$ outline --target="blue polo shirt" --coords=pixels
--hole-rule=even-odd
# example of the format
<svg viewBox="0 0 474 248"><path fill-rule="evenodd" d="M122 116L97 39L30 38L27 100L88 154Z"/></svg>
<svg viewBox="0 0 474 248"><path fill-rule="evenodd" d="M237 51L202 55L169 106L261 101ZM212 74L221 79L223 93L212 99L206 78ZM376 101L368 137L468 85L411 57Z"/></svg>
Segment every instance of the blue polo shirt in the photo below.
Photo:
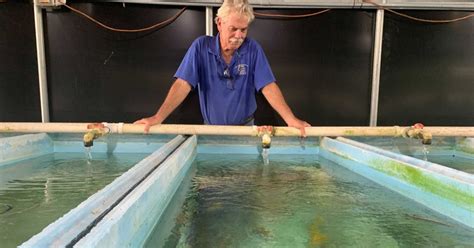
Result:
<svg viewBox="0 0 474 248"><path fill-rule="evenodd" d="M193 88L198 90L202 115L206 124L223 125L239 125L243 124L253 115L256 110L256 105L255 94L266 85L275 81L275 79L268 62L260 45L254 40L247 38L236 52L235 52L229 65L227 65L222 56L220 51L219 33L216 37L202 36L196 39L188 50L174 77L183 79L189 83Z"/></svg>

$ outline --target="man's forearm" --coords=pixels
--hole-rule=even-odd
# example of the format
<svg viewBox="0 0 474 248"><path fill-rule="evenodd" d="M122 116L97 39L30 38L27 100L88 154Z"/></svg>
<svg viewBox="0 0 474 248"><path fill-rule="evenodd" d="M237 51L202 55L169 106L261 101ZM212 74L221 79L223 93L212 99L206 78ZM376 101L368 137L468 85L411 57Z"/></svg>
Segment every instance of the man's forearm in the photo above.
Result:
<svg viewBox="0 0 474 248"><path fill-rule="evenodd" d="M289 106L287 104L285 100L281 91L278 86L275 82L269 84L262 89L262 92L265 97L272 107L284 120L287 124L292 118L293 120L295 117Z"/></svg>
<svg viewBox="0 0 474 248"><path fill-rule="evenodd" d="M161 123L181 104L184 100L191 90L191 87L188 82L178 78L173 84L168 93L163 103L157 112L153 117L157 123Z"/></svg>

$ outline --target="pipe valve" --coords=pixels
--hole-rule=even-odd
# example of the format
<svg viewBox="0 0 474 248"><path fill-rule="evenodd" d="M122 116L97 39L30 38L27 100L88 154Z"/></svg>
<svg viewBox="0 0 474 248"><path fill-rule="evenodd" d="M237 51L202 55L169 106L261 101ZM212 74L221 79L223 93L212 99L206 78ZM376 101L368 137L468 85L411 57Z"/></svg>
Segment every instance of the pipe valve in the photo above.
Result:
<svg viewBox="0 0 474 248"><path fill-rule="evenodd" d="M93 124L88 124L87 129L91 129L83 136L83 142L85 147L89 147L93 146L93 141L98 138L106 134L106 127L104 124L100 123L91 123Z"/></svg>
<svg viewBox="0 0 474 248"><path fill-rule="evenodd" d="M426 145L430 145L432 141L432 134L429 132L423 129L424 127L424 125L420 123L417 123L412 126L406 129L403 135L405 137L411 138L420 139L422 140L422 144Z"/></svg>
<svg viewBox="0 0 474 248"><path fill-rule="evenodd" d="M261 137L262 141L262 148L267 149L269 149L271 146L271 138L274 134L275 131L273 127L271 126L262 126L257 128L258 132L258 136Z"/></svg>

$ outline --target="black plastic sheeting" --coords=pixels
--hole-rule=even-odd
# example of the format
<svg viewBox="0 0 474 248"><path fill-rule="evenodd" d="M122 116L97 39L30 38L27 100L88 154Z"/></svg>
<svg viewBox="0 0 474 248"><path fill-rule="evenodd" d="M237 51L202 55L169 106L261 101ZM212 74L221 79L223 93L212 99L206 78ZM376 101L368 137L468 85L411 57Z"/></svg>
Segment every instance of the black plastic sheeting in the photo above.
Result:
<svg viewBox="0 0 474 248"><path fill-rule="evenodd" d="M48 73L51 113L51 120L56 121L86 121L131 122L139 118L154 114L164 99L173 80L173 76L187 49L195 38L205 33L205 10L188 8L176 21L160 29L139 33L119 33L107 30L90 21L67 10L48 12L46 16ZM143 28L165 20L175 15L182 8L131 4L74 4L72 6L92 15L97 19L110 26L125 29ZM169 119L166 123L203 123L196 94L193 92L184 103Z"/></svg>
<svg viewBox="0 0 474 248"><path fill-rule="evenodd" d="M4 3L0 3L0 121L41 121L40 101L36 53L34 21L33 12L33 5L27 1L9 1Z"/></svg>
<svg viewBox="0 0 474 248"><path fill-rule="evenodd" d="M121 121L128 122L153 114L164 99L172 81L172 77L187 49L195 37L204 34L204 12L202 8L188 10L175 22L164 28L144 34L123 34L105 30L67 10L46 12L47 62L51 121ZM315 125L367 125L369 121L373 12L337 10L316 17L290 20L258 19L251 25L249 36L260 42L266 52L280 86L290 106L297 116ZM178 11L179 7L170 7L126 4L125 8L120 4L86 4L73 5L111 26L125 28L142 27L171 16ZM193 92L165 123L202 123L197 94ZM276 114L263 97L259 93L256 124L285 125L282 119ZM318 11L273 10L258 10L264 12L291 14Z"/></svg>
<svg viewBox="0 0 474 248"><path fill-rule="evenodd" d="M191 7L171 25L149 32L134 34L118 33L106 30L66 9L44 12L46 53L51 121L71 122L84 121L130 122L142 117L154 114L163 101L174 79L172 78L188 47L196 37L205 34L205 10L200 7ZM335 9L318 16L287 20L263 18L255 19L248 34L262 45L285 97L296 115L314 125L369 125L375 11ZM409 125L419 121L429 125L474 125L474 69L474 37L472 33L474 18L451 24L436 25L415 22L386 13L384 27L378 125ZM0 121L40 121L39 95L32 5L27 1L0 3ZM111 26L122 28L141 28L169 18L180 10L180 6L149 5L109 3L72 3L78 8ZM169 117L166 123L202 123L197 94L193 91L182 105ZM256 124L285 125L260 94L258 98ZM460 11L403 11L409 14L425 18L446 19L462 16L468 13ZM318 9L255 9L260 13L301 14L319 11Z"/></svg>
<svg viewBox="0 0 474 248"><path fill-rule="evenodd" d="M278 83L289 105L297 116L313 125L369 125L372 69L373 32L375 11L333 10L313 17L293 19L256 19L250 29L250 36L259 41L264 49L269 60ZM266 10L256 9L260 12L276 14L306 14L321 11L320 9L306 10ZM277 120L279 125L285 123L271 113L265 105L266 110L260 115L269 120ZM261 113L259 109L257 116Z"/></svg>
<svg viewBox="0 0 474 248"><path fill-rule="evenodd" d="M436 24L422 23L400 18L387 12L385 15L382 60L380 88L378 125L410 125L419 121L427 125L454 125L470 126L474 125L474 18L463 21L447 24ZM467 15L473 12L427 11L404 11L403 13L426 19L451 19Z"/></svg>

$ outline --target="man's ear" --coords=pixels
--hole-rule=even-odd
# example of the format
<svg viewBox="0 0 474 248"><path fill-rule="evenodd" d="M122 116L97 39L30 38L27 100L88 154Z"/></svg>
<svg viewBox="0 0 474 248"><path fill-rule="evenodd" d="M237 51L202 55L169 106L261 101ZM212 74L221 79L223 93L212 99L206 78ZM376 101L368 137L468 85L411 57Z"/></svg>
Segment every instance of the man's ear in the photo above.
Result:
<svg viewBox="0 0 474 248"><path fill-rule="evenodd" d="M218 31L220 31L222 23L222 18L218 17L217 18L216 25L218 29Z"/></svg>

